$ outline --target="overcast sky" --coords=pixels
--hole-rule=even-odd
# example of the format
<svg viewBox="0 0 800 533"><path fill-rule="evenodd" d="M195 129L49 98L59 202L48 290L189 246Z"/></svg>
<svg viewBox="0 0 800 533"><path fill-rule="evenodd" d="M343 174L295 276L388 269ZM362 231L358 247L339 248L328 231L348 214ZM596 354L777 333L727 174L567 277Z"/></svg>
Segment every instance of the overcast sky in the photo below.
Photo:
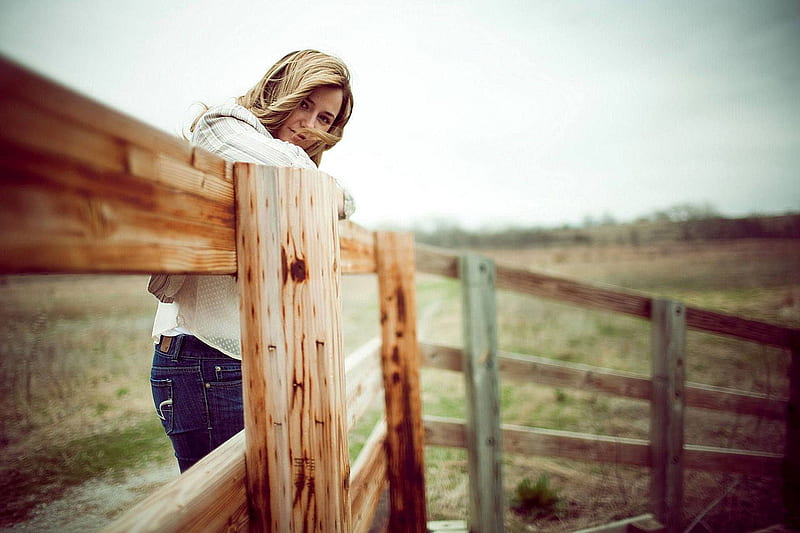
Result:
<svg viewBox="0 0 800 533"><path fill-rule="evenodd" d="M708 203L727 216L800 211L800 1L467 1L377 1L135 0L1 0L0 5L0 53L99 100L176 135L193 116L192 102L218 103L247 91L282 54L300 48L316 48L342 57L353 71L355 111L341 143L324 156L321 168L344 183L357 199L356 221L368 226L413 224L428 220L450 220L471 227L517 224L556 225L609 215L623 221L680 203Z"/></svg>

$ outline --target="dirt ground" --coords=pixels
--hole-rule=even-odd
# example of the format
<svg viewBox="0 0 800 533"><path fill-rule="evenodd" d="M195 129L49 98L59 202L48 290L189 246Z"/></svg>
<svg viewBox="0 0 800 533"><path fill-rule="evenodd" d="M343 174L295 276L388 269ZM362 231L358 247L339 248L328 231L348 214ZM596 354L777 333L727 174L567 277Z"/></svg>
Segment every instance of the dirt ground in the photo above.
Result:
<svg viewBox="0 0 800 533"><path fill-rule="evenodd" d="M176 463L165 465L155 465L130 474L124 480L112 479L94 479L66 491L62 498L51 502L42 503L33 510L28 519L9 528L4 528L0 531L43 532L76 532L87 533L101 530L134 505L160 487L179 476L179 471Z"/></svg>

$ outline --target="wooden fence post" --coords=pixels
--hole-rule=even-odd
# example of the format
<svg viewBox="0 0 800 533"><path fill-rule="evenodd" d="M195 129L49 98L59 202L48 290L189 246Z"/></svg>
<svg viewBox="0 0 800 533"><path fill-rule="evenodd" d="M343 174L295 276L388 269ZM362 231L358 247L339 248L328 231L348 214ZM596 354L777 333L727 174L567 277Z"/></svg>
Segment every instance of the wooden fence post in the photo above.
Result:
<svg viewBox="0 0 800 533"><path fill-rule="evenodd" d="M379 288L382 347L381 354L384 384L387 428L386 447L391 510L389 530L398 533L425 533L427 529L426 498L424 478L424 447L420 385L420 359L416 329L415 252L413 235L405 233L376 232L376 258Z"/></svg>
<svg viewBox="0 0 800 533"><path fill-rule="evenodd" d="M783 465L783 485L784 525L793 529L800 529L800 335L795 334L790 350L789 391L789 397L787 407L786 444Z"/></svg>
<svg viewBox="0 0 800 533"><path fill-rule="evenodd" d="M467 412L467 444L469 460L469 475L470 497L469 524L471 532L499 533L504 530L503 518L502 449L500 426L498 378L495 273L494 263L489 259L467 254L459 257L459 274L462 286L463 344L463 364L466 386Z"/></svg>
<svg viewBox="0 0 800 533"><path fill-rule="evenodd" d="M686 312L683 304L668 300L652 299L652 339L653 357L652 366L653 396L651 406L651 444L653 469L652 480L652 496L656 517L666 528L667 532L678 532L682 516L683 477L683 445L685 398L684 391L685 378Z"/></svg>
<svg viewBox="0 0 800 533"><path fill-rule="evenodd" d="M317 172L239 164L235 165L237 217L237 252L242 338L247 487L250 512L250 531L307 531L348 533L350 529L349 478L339 294L339 255L335 187L332 178Z"/></svg>

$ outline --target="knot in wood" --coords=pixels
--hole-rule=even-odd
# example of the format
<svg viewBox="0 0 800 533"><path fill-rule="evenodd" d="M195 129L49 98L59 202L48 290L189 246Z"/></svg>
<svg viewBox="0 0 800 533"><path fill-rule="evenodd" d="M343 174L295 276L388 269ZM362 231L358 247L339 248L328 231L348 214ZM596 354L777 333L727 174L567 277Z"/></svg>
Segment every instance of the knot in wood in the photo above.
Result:
<svg viewBox="0 0 800 533"><path fill-rule="evenodd" d="M290 267L290 271L292 279L296 282L302 282L306 280L307 278L306 262L302 259L297 259L293 261Z"/></svg>

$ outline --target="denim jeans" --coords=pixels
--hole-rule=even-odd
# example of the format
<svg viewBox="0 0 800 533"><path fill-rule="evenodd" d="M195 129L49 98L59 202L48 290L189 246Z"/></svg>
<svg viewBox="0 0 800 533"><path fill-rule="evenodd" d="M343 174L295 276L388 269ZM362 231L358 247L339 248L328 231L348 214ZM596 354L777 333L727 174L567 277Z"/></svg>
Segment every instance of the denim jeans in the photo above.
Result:
<svg viewBox="0 0 800 533"><path fill-rule="evenodd" d="M190 335L179 335L171 338L168 348L165 341L156 346L151 372L151 383L155 408L165 430L172 442L181 473L187 469L218 446L243 429L243 411L241 362L224 354Z"/></svg>

